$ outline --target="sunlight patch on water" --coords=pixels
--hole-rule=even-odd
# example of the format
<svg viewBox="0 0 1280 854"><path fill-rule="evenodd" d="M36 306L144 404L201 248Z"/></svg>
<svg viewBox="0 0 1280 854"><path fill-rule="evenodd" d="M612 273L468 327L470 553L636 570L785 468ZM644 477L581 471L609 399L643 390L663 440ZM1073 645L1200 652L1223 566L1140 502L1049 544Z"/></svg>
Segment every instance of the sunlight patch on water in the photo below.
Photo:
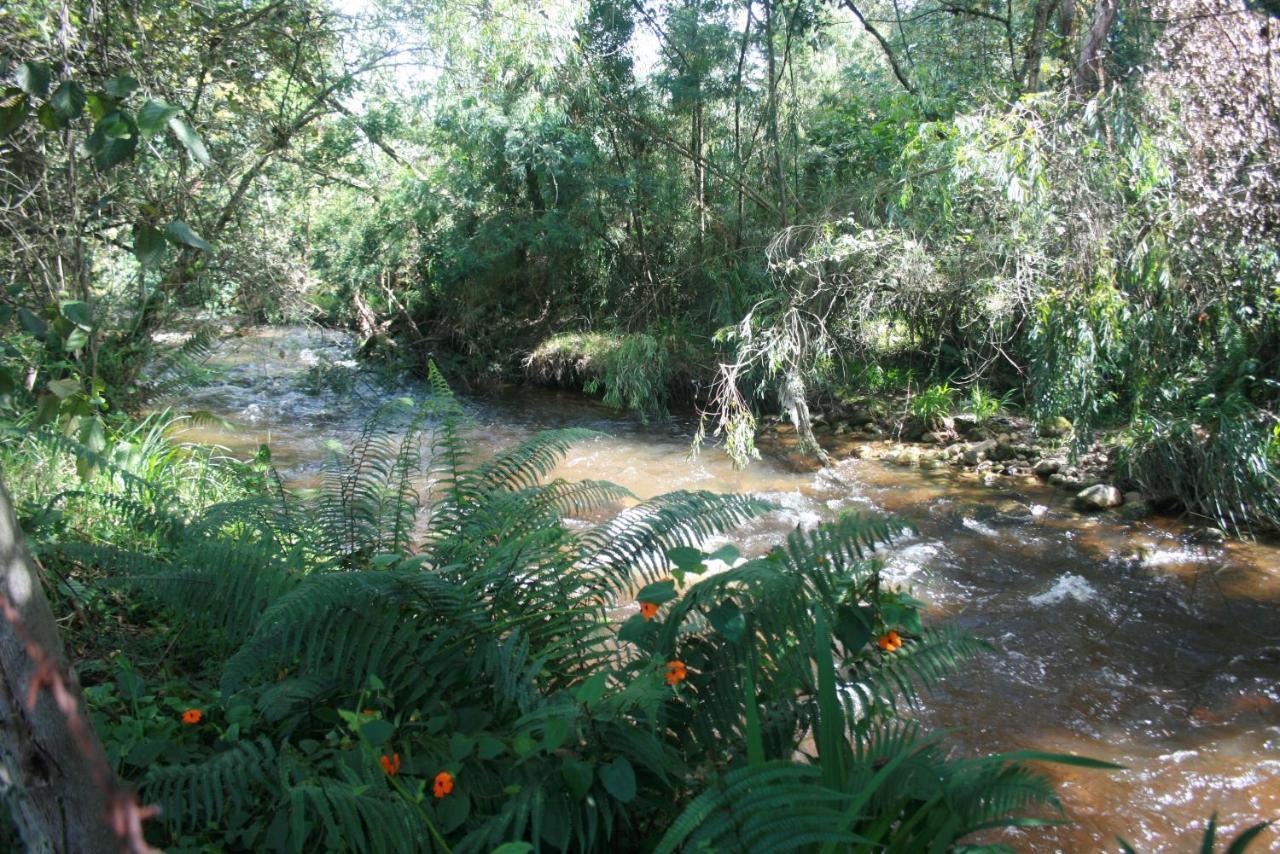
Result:
<svg viewBox="0 0 1280 854"><path fill-rule="evenodd" d="M966 516L961 519L962 525L966 528L977 533L990 537L995 537L1000 534L996 529L976 519Z"/></svg>
<svg viewBox="0 0 1280 854"><path fill-rule="evenodd" d="M902 585L912 580L914 576L925 570L946 551L945 546L938 542L921 542L905 546L891 554L886 560L881 576L884 581L893 585Z"/></svg>
<svg viewBox="0 0 1280 854"><path fill-rule="evenodd" d="M1069 598L1081 603L1086 603L1096 598L1096 590L1085 578L1079 575L1069 573L1060 577L1051 589L1042 593L1029 598L1029 602L1034 605L1041 606L1061 603Z"/></svg>

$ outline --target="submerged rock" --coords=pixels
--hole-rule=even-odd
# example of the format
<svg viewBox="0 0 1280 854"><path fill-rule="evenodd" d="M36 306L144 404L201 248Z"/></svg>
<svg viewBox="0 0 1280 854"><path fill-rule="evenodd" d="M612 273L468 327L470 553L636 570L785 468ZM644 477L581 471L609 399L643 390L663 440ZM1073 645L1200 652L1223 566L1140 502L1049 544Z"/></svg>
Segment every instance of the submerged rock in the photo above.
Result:
<svg viewBox="0 0 1280 854"><path fill-rule="evenodd" d="M1034 473L1043 477L1049 477L1056 474L1061 470L1063 463L1061 460L1053 458L1042 458L1034 464Z"/></svg>
<svg viewBox="0 0 1280 854"><path fill-rule="evenodd" d="M1152 515L1152 510L1150 505L1139 492L1131 491L1125 493L1123 497L1123 503L1120 513L1127 519L1134 521L1144 519Z"/></svg>
<svg viewBox="0 0 1280 854"><path fill-rule="evenodd" d="M998 443L995 439L989 439L970 446L963 454L963 460L966 465L975 465L987 459L988 455L997 447Z"/></svg>
<svg viewBox="0 0 1280 854"><path fill-rule="evenodd" d="M1116 487L1105 484L1096 484L1083 490L1076 495L1075 503L1078 508L1089 511L1108 509L1121 506L1124 502L1124 497Z"/></svg>

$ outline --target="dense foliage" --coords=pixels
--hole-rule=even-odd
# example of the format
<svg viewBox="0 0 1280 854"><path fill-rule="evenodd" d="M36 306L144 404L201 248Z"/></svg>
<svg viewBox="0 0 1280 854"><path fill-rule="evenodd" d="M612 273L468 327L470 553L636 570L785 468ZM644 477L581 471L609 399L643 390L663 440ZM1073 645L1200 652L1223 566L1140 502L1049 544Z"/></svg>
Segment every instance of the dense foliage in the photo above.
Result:
<svg viewBox="0 0 1280 854"><path fill-rule="evenodd" d="M874 554L904 523L854 515L790 538L766 556L742 561L731 546L707 555L693 546L770 508L754 498L677 492L635 504L592 530L569 527L563 520L631 497L612 483L541 480L572 442L590 439L584 430L548 431L486 461L471 458L452 398L437 379L439 392L419 406L406 399L373 416L354 449L335 453L320 489L309 496L277 488L269 464L227 473L217 502L180 496L119 454L113 461L54 434L28 440L96 463L94 488L56 492L28 523L49 566L80 567L101 589L136 592L137 618L163 622L199 668L171 686L146 685L127 660L118 660L116 678L87 689L111 758L162 811L165 842L178 851L214 844L222 850L488 850L521 839L551 850L650 850L683 850L707 844L762 853L796 846L874 844L904 850L955 840L1057 802L1044 779L1021 763L1030 758L1101 767L1100 762L1030 753L959 761L895 713L981 644L955 632L921 627L918 601L881 583ZM53 508L100 526L96 543L49 537ZM157 438L141 457L158 460L181 452ZM432 493L420 497L413 485L425 461ZM619 620L635 601L642 612ZM730 566L705 575L715 560Z"/></svg>
<svg viewBox="0 0 1280 854"><path fill-rule="evenodd" d="M899 523L853 516L792 537L763 558L700 552L701 543L769 509L756 499L682 492L639 503L607 482L542 482L579 431L546 434L489 461L472 457L436 363L459 383L517 379L574 386L649 420L689 404L738 464L753 458L759 421L781 413L815 454L814 411L854 403L897 404L924 429L943 429L961 407L979 424L1015 407L1085 446L1100 434L1116 449L1121 485L1239 532L1280 528L1280 70L1274 4L1226 0L919 0L554 0L193 0L23 0L0 7L0 412L6 480L59 608L84 632L108 623L101 643L176 665L163 692L143 683L124 654L84 676L112 768L165 808L151 835L179 850L548 849L948 848L983 828L1041 821L1054 796L1020 755L961 761L896 714L979 642L919 625L918 602L881 584L874 553ZM286 489L264 452L249 462L176 448L161 417L136 421L141 406L191 380L217 340L212 320L317 319L357 330L364 354L432 378L428 400L379 413L312 494ZM600 524L585 531L565 520L592 512Z"/></svg>

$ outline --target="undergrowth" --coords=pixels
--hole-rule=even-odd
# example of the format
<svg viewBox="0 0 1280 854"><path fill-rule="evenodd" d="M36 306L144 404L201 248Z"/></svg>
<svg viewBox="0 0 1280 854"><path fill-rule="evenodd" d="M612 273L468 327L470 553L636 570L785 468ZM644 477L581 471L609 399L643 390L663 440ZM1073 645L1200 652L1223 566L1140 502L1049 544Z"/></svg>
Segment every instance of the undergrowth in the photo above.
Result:
<svg viewBox="0 0 1280 854"><path fill-rule="evenodd" d="M85 496L129 536L54 536L41 547L48 566L77 568L98 596L122 595L154 628L154 645L111 659L113 678L91 672L87 692L113 761L164 812L150 834L172 850L490 851L503 843L524 843L504 850L792 850L947 847L977 830L1052 815L1059 809L1049 784L1024 760L1091 761L1032 753L959 760L899 714L982 643L957 631L923 626L918 601L882 583L875 551L905 525L899 520L855 515L791 536L765 556L743 561L730 546L708 555L698 545L771 508L755 498L681 491L640 502L612 483L543 480L570 444L594 439L587 430L550 430L490 459L477 458L461 437L462 415L436 373L433 394L422 402L401 401L374 415L354 447L332 457L321 489L305 495L281 488L265 460L239 474L242 491L210 502L174 494L81 446L44 440L98 466L97 491ZM625 508L595 528L567 522L595 507ZM731 567L708 573L712 558Z"/></svg>

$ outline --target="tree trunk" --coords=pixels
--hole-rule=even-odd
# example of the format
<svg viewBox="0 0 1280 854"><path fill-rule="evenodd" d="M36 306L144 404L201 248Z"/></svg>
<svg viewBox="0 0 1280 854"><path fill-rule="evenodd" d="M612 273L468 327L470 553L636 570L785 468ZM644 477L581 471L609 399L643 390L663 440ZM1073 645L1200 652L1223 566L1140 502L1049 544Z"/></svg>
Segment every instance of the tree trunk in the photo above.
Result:
<svg viewBox="0 0 1280 854"><path fill-rule="evenodd" d="M1032 31L1028 40L1024 56L1024 61L1018 79L1018 87L1021 92L1034 92L1040 89L1040 70L1044 49L1044 38L1051 15L1060 0L1038 0L1034 13Z"/></svg>
<svg viewBox="0 0 1280 854"><path fill-rule="evenodd" d="M120 851L123 843L111 828L108 804L116 787L102 747L83 710L78 683L67 666L64 649L35 565L27 552L8 494L0 481L0 590L9 606L0 625L0 775L0 790L10 801L13 818L28 851L91 854ZM73 700L77 722L68 717L65 700ZM32 650L42 650L44 662L32 657ZM56 698L59 687L65 688L62 704Z"/></svg>
<svg viewBox="0 0 1280 854"><path fill-rule="evenodd" d="M1117 12L1117 0L1098 0L1092 24L1082 41L1074 76L1074 87L1077 94L1083 97L1089 97L1101 87L1103 79L1103 66L1108 38Z"/></svg>

